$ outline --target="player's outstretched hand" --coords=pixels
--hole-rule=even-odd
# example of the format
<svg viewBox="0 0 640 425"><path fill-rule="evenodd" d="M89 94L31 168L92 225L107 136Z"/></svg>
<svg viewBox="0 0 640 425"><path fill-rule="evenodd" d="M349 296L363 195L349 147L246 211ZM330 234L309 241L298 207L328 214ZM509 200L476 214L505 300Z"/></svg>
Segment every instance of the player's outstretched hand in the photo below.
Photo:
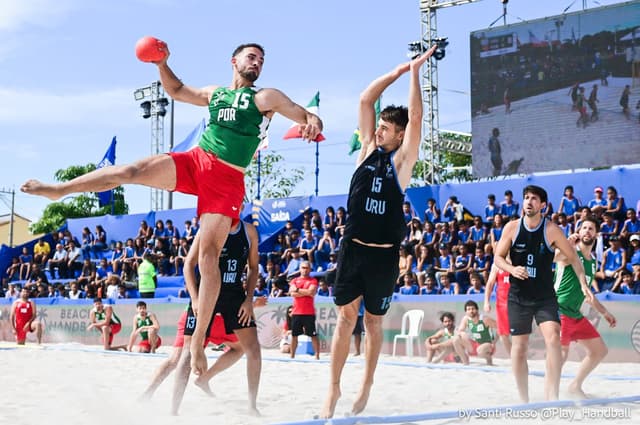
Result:
<svg viewBox="0 0 640 425"><path fill-rule="evenodd" d="M432 55L435 51L437 47L437 45L433 45L432 47L425 52L419 56L409 62L409 66L413 71L417 71Z"/></svg>

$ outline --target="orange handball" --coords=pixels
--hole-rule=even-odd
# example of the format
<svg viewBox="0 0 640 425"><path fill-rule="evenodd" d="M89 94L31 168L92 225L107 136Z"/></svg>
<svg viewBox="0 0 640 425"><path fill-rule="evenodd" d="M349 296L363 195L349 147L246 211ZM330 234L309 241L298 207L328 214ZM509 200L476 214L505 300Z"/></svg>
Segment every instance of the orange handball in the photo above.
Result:
<svg viewBox="0 0 640 425"><path fill-rule="evenodd" d="M166 52L160 49L167 47L165 42L151 36L145 36L138 40L135 46L135 52L138 59L143 62L156 62L164 59Z"/></svg>

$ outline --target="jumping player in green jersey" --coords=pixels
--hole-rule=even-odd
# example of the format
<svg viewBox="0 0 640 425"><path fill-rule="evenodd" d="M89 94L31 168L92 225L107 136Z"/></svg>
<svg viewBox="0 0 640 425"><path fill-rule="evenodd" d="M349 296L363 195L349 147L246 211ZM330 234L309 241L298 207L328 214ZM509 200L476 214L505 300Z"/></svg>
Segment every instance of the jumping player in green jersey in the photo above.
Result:
<svg viewBox="0 0 640 425"><path fill-rule="evenodd" d="M238 222L244 191L244 172L265 134L269 121L276 112L300 124L301 133L306 140L313 141L322 130L322 120L292 101L281 91L269 88L259 89L254 84L262 70L265 52L262 46L252 43L237 47L231 56L232 78L228 87L213 85L202 88L187 86L176 76L167 63L170 53L167 47L162 47L166 54L163 59L157 62L162 86L173 99L198 106L207 107L211 115L208 128L196 148L185 152L155 155L130 164L104 167L69 181L58 184L46 184L36 180L29 180L22 185L21 191L55 200L72 193L107 191L123 184L139 184L160 189L197 195L201 237L198 262L203 273L198 299L194 299L194 312L204 319L198 321L190 346L192 369L197 376L208 370L203 346L207 330L220 289L221 277L217 262L232 224Z"/></svg>
<svg viewBox="0 0 640 425"><path fill-rule="evenodd" d="M582 398L587 398L581 386L589 373L594 370L607 354L608 350L601 336L589 320L580 312L585 299L578 277L564 255L556 251L555 260L556 264L555 287L560 312L561 326L561 340L563 362L567 360L571 341L575 341L584 347L587 353L580 365L575 377L569 386L568 391L572 394ZM589 216L583 220L578 233L570 236L569 241L576 243L577 253L584 267L587 280L590 285L595 276L596 261L592 254L592 249L595 242L599 226L595 218ZM591 304L596 311L601 314L611 327L616 327L616 318L594 297Z"/></svg>

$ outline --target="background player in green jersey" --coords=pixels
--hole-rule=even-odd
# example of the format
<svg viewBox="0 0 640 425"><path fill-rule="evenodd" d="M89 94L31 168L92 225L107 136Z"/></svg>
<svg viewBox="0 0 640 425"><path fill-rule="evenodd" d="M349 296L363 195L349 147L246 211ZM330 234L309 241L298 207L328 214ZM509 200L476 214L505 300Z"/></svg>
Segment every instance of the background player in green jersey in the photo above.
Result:
<svg viewBox="0 0 640 425"><path fill-rule="evenodd" d="M161 339L158 334L160 327L159 322L155 314L147 311L147 304L143 301L139 301L136 305L137 312L134 316L132 322L132 331L129 340L127 350L145 353L155 353L157 348L161 345ZM136 346L134 346L136 340L139 335L142 341Z"/></svg>
<svg viewBox="0 0 640 425"><path fill-rule="evenodd" d="M167 63L170 53L167 47L160 47L167 53L162 60L156 62L163 87L173 99L198 106L208 107L211 115L209 125L197 148L184 152L151 156L131 164L105 167L61 184L47 184L34 180L27 181L21 186L21 191L55 200L72 193L107 191L123 184L139 184L160 189L197 195L201 237L198 262L202 271L202 284L197 298L193 300L194 312L201 316L191 342L192 369L197 376L207 371L207 362L203 346L207 327L219 294L221 282L218 260L231 225L238 221L244 192L244 170L251 161L260 142L265 136L269 121L276 112L300 124L303 139L314 140L322 129L322 120L292 101L281 91L269 88L259 89L253 85L260 75L264 62L264 49L259 44L251 43L237 47L231 56L232 78L228 87L214 85L198 88L186 85L176 76Z"/></svg>
<svg viewBox="0 0 640 425"><path fill-rule="evenodd" d="M561 341L563 362L567 360L571 341L575 341L584 347L587 353L580 365L575 377L568 387L569 392L583 398L587 398L581 387L589 373L604 359L608 350L602 338L590 321L582 314L581 310L585 298L578 277L565 256L561 252L556 252L555 260L557 265L555 280L555 286L560 313L561 325ZM578 233L570 237L570 242L577 242L576 248L579 257L584 267L587 280L590 285L595 276L596 261L592 253L599 227L595 217L588 217L583 220ZM591 303L595 310L602 315L612 328L616 325L616 318L594 297Z"/></svg>

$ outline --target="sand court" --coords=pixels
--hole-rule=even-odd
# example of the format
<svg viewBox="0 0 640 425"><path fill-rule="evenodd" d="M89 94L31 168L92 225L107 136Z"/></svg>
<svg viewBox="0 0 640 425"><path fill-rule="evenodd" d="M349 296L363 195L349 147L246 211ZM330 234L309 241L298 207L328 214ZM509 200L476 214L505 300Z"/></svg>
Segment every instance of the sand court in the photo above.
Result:
<svg viewBox="0 0 640 425"><path fill-rule="evenodd" d="M323 353L319 362L307 355L298 356L294 361L274 350L263 350L263 371L257 405L263 415L257 418L247 415L247 390L244 359L211 381L214 398L208 396L190 381L178 418L169 416L173 374L164 382L150 401L139 403L138 398L150 381L153 372L172 348L164 346L156 355L101 351L100 347L73 343L18 346L11 343L0 343L0 355L3 361L3 384L0 390L3 406L0 412L0 424L63 423L67 425L84 424L127 424L141 419L158 424L193 424L194 418L217 424L244 424L325 423L314 418L320 411L329 379L329 355ZM513 420L491 410L475 409L519 404L508 361L497 358L495 367L488 367L472 357L472 366L464 367L456 364L428 365L423 358L391 357L383 354L376 375L376 380L367 409L359 417L351 418L346 415L355 397L365 365L360 358L350 357L343 375L342 397L337 406L333 424L348 423L444 423L472 421L478 423ZM640 395L640 363L602 363L585 383L585 391L594 398L606 399ZM555 414L550 423L569 423L584 414L594 417L581 417L582 422L590 424L634 424L640 422L640 403L618 403L592 406L585 410L561 407L554 412L547 410L547 415ZM531 360L530 391L532 404L543 402L543 361ZM568 399L566 388L579 363L569 361L563 370L560 399ZM457 411L460 417L419 421L425 414ZM517 423L540 423L540 417L531 418L522 413ZM412 415L413 421L393 421L392 416ZM207 350L210 365L220 353ZM380 418L380 422L366 422L371 417ZM612 419L597 416L621 416Z"/></svg>

